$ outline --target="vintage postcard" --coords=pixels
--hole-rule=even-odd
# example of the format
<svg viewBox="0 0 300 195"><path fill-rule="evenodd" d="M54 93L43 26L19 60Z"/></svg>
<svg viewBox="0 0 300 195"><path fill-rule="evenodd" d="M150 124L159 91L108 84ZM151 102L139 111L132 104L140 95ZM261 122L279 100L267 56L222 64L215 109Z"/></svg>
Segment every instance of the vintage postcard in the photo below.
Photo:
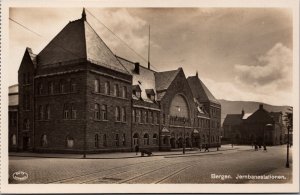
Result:
<svg viewBox="0 0 300 195"><path fill-rule="evenodd" d="M236 1L138 1L117 2L111 1L24 1L2 1L1 11L1 193L85 193L92 192L109 193L212 193L299 192L299 1Z"/></svg>

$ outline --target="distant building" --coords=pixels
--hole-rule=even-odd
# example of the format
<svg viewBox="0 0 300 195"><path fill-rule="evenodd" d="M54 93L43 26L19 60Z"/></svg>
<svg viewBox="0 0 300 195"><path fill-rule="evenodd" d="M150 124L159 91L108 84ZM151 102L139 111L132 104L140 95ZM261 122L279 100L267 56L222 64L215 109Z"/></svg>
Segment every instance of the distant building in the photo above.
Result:
<svg viewBox="0 0 300 195"><path fill-rule="evenodd" d="M244 111L242 114L231 115L227 115L224 121L223 126L225 135L232 143L243 144L250 144L255 143L262 144L264 143L268 145L277 145L285 143L284 138L284 127L282 119L282 112L269 112L264 109L262 104L260 104L259 109L252 114L245 117Z"/></svg>
<svg viewBox="0 0 300 195"><path fill-rule="evenodd" d="M11 145L10 149L21 151L78 153L87 152L91 153L119 151L132 151L137 144L141 148L147 148L153 150L169 150L173 148L192 147L198 147L205 144L216 146L220 144L220 132L221 110L220 104L213 96L197 75L187 79L181 67L176 70L161 72L152 71L150 67L144 67L139 64L115 55L111 51L91 26L86 19L84 11L81 19L69 22L39 54L34 54L30 48L26 49L18 73L19 91L17 95L19 102L16 106L17 127L11 126L9 130ZM11 112L14 107L9 107Z"/></svg>

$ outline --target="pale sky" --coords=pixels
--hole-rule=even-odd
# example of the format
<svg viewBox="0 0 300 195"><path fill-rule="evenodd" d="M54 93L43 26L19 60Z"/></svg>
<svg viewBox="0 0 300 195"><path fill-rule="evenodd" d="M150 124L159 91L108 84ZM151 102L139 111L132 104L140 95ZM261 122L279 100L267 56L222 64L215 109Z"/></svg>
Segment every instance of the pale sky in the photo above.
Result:
<svg viewBox="0 0 300 195"><path fill-rule="evenodd" d="M138 53L147 59L148 39L148 26L151 25L151 41L150 60L154 70L163 71L175 69L182 66L187 77L193 75L198 71L199 76L211 91L217 99L252 101L258 101L275 105L292 105L292 98L292 29L292 11L288 9L266 8L164 8L121 8L109 9L87 8L87 20L114 53L122 57L145 64L143 60L131 51L99 23L89 12L95 16L126 42ZM10 12L10 17L41 35L42 38L10 21L10 56L9 81L10 85L17 83L17 72L26 47L31 47L34 53L38 54L55 35L70 21L81 18L82 7L69 9L65 8L12 8Z"/></svg>

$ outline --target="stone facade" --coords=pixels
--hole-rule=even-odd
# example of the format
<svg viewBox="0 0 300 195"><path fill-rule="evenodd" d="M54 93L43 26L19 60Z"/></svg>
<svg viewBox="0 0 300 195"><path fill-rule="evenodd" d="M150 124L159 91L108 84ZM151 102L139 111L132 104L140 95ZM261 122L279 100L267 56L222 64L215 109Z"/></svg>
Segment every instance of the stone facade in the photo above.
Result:
<svg viewBox="0 0 300 195"><path fill-rule="evenodd" d="M220 116L221 105L215 100L198 98L197 85L193 87L185 75L182 68L164 72L157 72L130 61L114 55L88 23L83 12L82 18L71 22L37 55L33 54L31 49L27 48L19 69L18 118L17 127L10 126L10 136L16 135L16 145L11 144L10 150L44 152L83 153L91 153L121 151L133 151L136 146L153 150L169 150L173 148L191 147L200 147L206 144L217 147L220 143ZM209 93L209 98L214 97L212 95L196 75L200 88L206 88L199 93ZM66 58L61 57L64 52L68 53Z"/></svg>

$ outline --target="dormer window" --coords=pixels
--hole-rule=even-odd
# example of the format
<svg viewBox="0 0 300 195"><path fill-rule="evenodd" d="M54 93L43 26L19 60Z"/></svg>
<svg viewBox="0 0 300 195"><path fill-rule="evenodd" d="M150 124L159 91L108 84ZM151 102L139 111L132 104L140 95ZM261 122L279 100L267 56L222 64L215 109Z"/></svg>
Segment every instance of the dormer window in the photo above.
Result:
<svg viewBox="0 0 300 195"><path fill-rule="evenodd" d="M133 93L133 95L135 95L139 100L141 97L141 87L140 89L139 85L133 85L132 89Z"/></svg>
<svg viewBox="0 0 300 195"><path fill-rule="evenodd" d="M155 101L155 93L153 89L146 89L146 93L148 98L152 101Z"/></svg>

